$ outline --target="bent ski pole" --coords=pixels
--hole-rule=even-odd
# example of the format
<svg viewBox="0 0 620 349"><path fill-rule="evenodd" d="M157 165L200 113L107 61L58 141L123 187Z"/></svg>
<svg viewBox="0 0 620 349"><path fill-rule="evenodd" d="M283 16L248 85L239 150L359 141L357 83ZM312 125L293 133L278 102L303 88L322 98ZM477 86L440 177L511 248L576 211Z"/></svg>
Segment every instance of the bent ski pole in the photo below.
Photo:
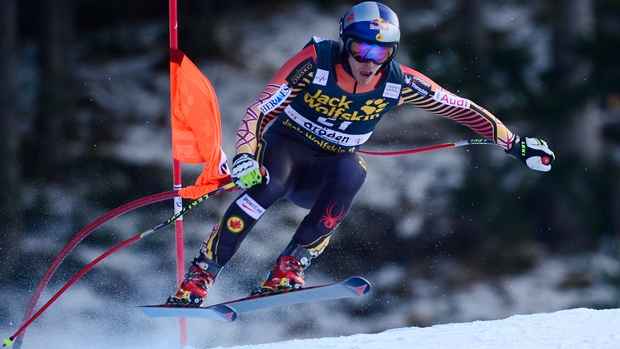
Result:
<svg viewBox="0 0 620 349"><path fill-rule="evenodd" d="M167 220L150 229L135 235L130 238L123 241L109 249L89 263L83 268L75 274L64 284L62 288L53 295L38 311L22 324L14 334L3 340L3 347L9 347L13 345L15 339L52 304L69 288L104 259L118 251L127 247L149 235L174 222L182 216L187 213L207 199L221 193L235 188L235 184L231 182L210 192L191 202L180 211L172 216Z"/></svg>
<svg viewBox="0 0 620 349"><path fill-rule="evenodd" d="M474 138L451 143L444 143L426 146L422 146L409 149L400 150L392 151L381 151L359 150L358 152L366 155L375 156L395 156L416 154L420 153L431 152L442 149L450 148L454 148L472 145L496 145L493 141L487 139L479 138Z"/></svg>
<svg viewBox="0 0 620 349"><path fill-rule="evenodd" d="M99 227L105 223L119 216L148 205L170 199L177 195L175 191L169 191L143 197L132 201L107 212L96 219L87 225L78 232L74 236L65 246L54 259L52 263L38 284L31 298L24 315L22 321L25 321L30 318L37 304L42 293L46 288L49 282L66 257L86 238ZM15 342L13 347L20 348L20 340L25 335L24 331Z"/></svg>

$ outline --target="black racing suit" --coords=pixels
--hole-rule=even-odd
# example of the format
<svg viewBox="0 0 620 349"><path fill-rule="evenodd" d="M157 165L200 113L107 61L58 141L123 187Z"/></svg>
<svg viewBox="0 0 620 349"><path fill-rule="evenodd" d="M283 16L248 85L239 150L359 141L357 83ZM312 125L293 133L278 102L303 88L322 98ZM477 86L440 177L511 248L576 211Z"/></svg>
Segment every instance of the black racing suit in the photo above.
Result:
<svg viewBox="0 0 620 349"><path fill-rule="evenodd" d="M227 210L220 223L203 244L198 259L218 269L227 263L256 222L274 202L284 197L309 210L282 255L293 255L299 258L305 266L325 249L334 230L348 212L355 196L365 180L366 172L365 162L356 152L357 147L367 141L378 123L387 111L402 104L410 104L454 120L507 149L515 137L498 119L477 104L446 91L422 74L393 60L385 64L369 83L360 87L347 70L347 64L337 42L313 39L303 50L285 64L248 109L237 134L237 153L254 153L269 173L269 179L241 194Z"/></svg>

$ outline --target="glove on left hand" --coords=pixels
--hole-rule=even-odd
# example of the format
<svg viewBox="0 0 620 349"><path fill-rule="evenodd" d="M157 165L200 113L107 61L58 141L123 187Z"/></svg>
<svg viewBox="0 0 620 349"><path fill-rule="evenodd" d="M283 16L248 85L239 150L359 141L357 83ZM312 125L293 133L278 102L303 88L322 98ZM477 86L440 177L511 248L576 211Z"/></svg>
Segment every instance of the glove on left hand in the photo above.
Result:
<svg viewBox="0 0 620 349"><path fill-rule="evenodd" d="M517 137L513 142L511 149L506 151L509 154L524 162L529 168L537 171L546 172L550 171L552 162L555 160L555 156L549 147L546 141L538 138L526 137L521 138Z"/></svg>

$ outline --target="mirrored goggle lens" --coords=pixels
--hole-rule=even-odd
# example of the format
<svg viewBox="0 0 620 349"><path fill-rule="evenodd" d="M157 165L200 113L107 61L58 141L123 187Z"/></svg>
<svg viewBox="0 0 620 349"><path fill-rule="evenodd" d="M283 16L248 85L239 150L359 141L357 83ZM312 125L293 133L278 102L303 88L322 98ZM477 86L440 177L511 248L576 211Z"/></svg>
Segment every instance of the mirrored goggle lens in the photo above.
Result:
<svg viewBox="0 0 620 349"><path fill-rule="evenodd" d="M394 47L389 47L377 45L359 41L352 40L349 45L349 50L352 56L358 61L363 62L371 61L377 64L382 64L386 62L391 56L394 51Z"/></svg>

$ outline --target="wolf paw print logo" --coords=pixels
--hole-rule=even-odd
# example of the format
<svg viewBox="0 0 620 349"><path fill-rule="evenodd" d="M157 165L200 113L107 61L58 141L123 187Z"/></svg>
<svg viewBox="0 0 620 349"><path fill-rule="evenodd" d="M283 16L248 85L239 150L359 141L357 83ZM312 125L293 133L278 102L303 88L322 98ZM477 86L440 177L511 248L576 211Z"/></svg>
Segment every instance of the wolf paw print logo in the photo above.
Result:
<svg viewBox="0 0 620 349"><path fill-rule="evenodd" d="M380 113L381 112L387 107L388 103L383 99L378 99L374 100L370 100L366 101L365 105L360 108L367 116L369 116Z"/></svg>

